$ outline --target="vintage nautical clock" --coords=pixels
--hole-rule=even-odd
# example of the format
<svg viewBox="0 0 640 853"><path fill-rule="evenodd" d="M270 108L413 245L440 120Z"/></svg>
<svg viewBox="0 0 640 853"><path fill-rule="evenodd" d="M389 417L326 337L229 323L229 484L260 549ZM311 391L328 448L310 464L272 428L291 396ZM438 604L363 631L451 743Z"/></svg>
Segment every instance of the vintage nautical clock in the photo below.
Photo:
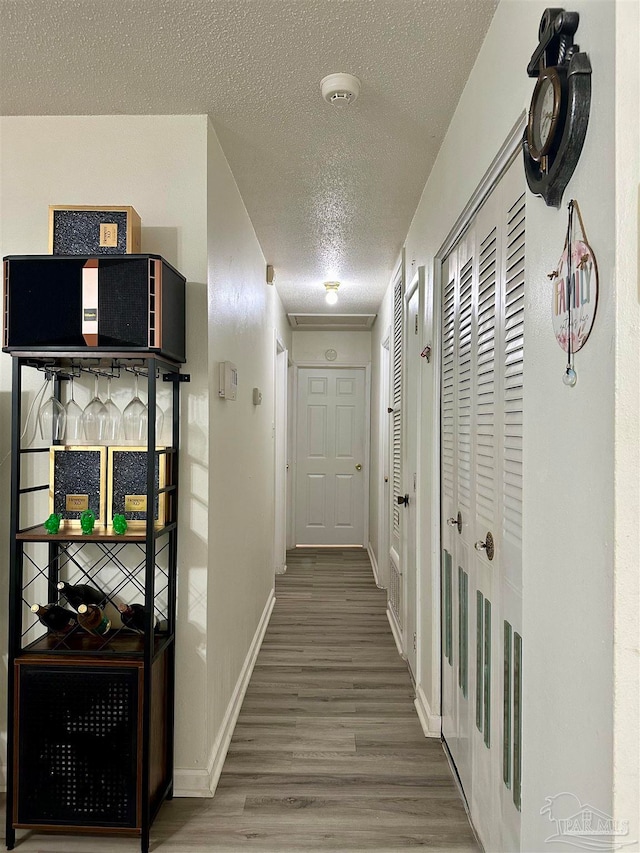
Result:
<svg viewBox="0 0 640 853"><path fill-rule="evenodd" d="M547 8L542 17L539 30L539 43L527 67L528 76L538 78L533 93L523 143L525 173L529 187L534 194L542 196L549 206L560 207L563 193L577 165L583 146L588 124L591 95L591 67L587 54L580 51L573 39L579 23L579 13L557 8Z"/></svg>

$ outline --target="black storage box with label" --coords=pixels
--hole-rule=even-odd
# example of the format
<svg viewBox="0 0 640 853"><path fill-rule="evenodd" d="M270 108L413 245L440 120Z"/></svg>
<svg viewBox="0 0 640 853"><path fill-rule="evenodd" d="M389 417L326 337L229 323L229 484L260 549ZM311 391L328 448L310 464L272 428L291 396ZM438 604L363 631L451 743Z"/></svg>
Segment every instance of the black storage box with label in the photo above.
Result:
<svg viewBox="0 0 640 853"><path fill-rule="evenodd" d="M185 362L185 277L159 255L130 255L112 256L9 256L4 259L3 322L3 349L7 352L61 352L90 350L114 353L157 353L177 362Z"/></svg>
<svg viewBox="0 0 640 853"><path fill-rule="evenodd" d="M114 513L124 515L129 526L134 527L146 525L147 513L147 468L148 456L146 447L132 447L116 446L108 448L109 488L108 511L108 520L111 525ZM153 519L156 526L163 526L166 522L166 493L162 491L167 484L167 457L166 448L156 448L153 503Z"/></svg>
<svg viewBox="0 0 640 853"><path fill-rule="evenodd" d="M67 525L80 528L80 518L83 511L90 509L95 513L95 525L105 525L106 493L106 472L107 448L102 446L60 446L50 447L50 512L60 514Z"/></svg>

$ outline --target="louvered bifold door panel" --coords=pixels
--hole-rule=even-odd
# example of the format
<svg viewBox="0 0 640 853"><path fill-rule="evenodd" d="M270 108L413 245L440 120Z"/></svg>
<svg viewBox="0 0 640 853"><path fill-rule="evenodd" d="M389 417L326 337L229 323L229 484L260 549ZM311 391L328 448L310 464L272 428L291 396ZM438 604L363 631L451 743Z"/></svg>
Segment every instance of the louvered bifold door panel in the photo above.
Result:
<svg viewBox="0 0 640 853"><path fill-rule="evenodd" d="M452 507L454 502L455 436L455 359L456 353L455 330L455 279L451 278L444 287L442 311L442 368L441 391L441 452L442 486L443 498L450 500Z"/></svg>
<svg viewBox="0 0 640 853"><path fill-rule="evenodd" d="M493 531L496 517L496 472L497 458L496 435L496 283L498 240L497 230L495 226L485 235L480 232L478 279L476 368L475 446L476 501L476 514L480 523Z"/></svg>
<svg viewBox="0 0 640 853"><path fill-rule="evenodd" d="M505 253L504 327L503 338L503 437L502 504L502 535L504 550L504 573L515 588L521 589L521 563L523 488L524 322L525 252L525 193L515 199L508 209L506 222Z"/></svg>
<svg viewBox="0 0 640 853"><path fill-rule="evenodd" d="M397 501L398 496L402 494L402 365L403 327L403 287L402 276L399 276L394 285L393 296L393 350L392 373L392 498L393 509L392 540L395 548L399 553L400 523L400 508Z"/></svg>
<svg viewBox="0 0 640 853"><path fill-rule="evenodd" d="M456 455L458 507L464 517L470 517L472 504L472 466L473 368L473 311L473 261L471 257L462 267L460 274L460 283L458 335L456 356L458 377L457 398L457 428Z"/></svg>

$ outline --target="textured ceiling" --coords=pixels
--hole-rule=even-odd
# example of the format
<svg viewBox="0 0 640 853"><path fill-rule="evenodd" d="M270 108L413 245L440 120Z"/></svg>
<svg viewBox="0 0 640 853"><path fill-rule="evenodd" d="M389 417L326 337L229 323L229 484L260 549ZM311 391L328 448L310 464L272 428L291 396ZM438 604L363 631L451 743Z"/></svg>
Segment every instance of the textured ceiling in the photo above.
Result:
<svg viewBox="0 0 640 853"><path fill-rule="evenodd" d="M498 0L108 0L0 0L0 109L3 114L210 114L268 261L276 268L276 286L288 311L328 311L321 282L330 278L342 281L337 313L376 312L423 188ZM347 71L362 79L359 101L347 107L331 107L320 98L319 79L334 71Z"/></svg>

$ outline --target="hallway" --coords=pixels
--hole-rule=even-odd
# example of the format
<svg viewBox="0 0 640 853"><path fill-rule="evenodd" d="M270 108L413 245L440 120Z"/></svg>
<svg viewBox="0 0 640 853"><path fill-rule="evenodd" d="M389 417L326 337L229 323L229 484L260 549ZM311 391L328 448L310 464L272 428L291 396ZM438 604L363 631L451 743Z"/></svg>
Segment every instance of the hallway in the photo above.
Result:
<svg viewBox="0 0 640 853"><path fill-rule="evenodd" d="M254 670L214 799L176 799L164 805L152 830L152 849L169 853L248 850L273 853L280 851L392 851L425 847L439 851L474 851L478 849L439 740L424 738L413 704L413 693L407 668L397 653L385 612L386 592L376 589L365 549L298 549L288 554L287 573L277 578L274 611ZM133 853L140 848L134 839L80 838L33 835L15 848L26 853L64 851L71 853Z"/></svg>

